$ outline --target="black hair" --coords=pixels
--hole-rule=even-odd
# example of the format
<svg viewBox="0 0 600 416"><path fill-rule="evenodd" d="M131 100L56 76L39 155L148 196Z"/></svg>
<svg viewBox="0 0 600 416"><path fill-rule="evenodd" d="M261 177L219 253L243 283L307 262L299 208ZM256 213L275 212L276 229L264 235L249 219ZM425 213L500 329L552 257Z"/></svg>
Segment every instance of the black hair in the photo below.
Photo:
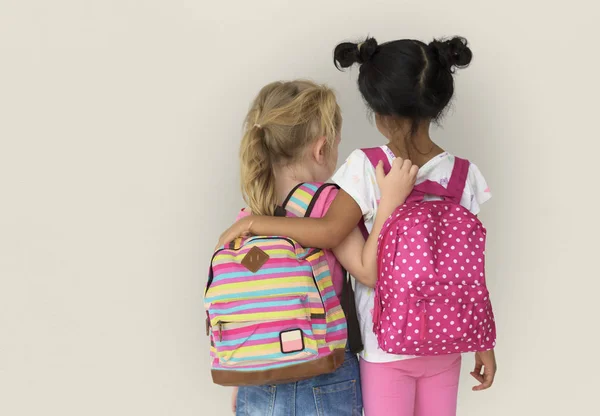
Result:
<svg viewBox="0 0 600 416"><path fill-rule="evenodd" d="M379 45L374 38L368 38L360 44L346 42L338 45L334 52L334 63L338 69L348 68L354 64L360 64L358 82L359 90L370 109L379 115L403 117L412 120L412 132L415 132L420 121L425 120L438 121L451 100L454 92L453 74L456 68L463 68L468 66L472 58L472 53L465 38L458 37L447 40L435 40L428 44L415 40L397 40Z"/></svg>

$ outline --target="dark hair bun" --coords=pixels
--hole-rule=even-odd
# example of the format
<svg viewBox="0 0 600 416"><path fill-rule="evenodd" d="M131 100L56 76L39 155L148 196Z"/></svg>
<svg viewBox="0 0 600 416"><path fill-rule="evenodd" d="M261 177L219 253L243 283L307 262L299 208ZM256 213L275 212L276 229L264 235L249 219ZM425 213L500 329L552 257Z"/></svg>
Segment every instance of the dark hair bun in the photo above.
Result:
<svg viewBox="0 0 600 416"><path fill-rule="evenodd" d="M472 52L468 46L468 43L466 39L461 37L455 37L451 39L442 41L435 40L428 45L437 55L441 65L449 70L453 69L456 67L463 68L469 65L472 59Z"/></svg>
<svg viewBox="0 0 600 416"><path fill-rule="evenodd" d="M361 64L366 62L376 53L378 46L376 39L372 38L367 38L364 42L359 44L346 42L337 45L334 51L334 63L338 69L347 68L356 63Z"/></svg>

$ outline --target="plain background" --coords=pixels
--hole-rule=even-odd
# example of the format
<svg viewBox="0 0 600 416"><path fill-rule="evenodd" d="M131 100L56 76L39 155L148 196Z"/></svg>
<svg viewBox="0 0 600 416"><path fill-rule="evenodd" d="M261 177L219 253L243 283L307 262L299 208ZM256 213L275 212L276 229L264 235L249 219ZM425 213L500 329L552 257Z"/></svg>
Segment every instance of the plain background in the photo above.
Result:
<svg viewBox="0 0 600 416"><path fill-rule="evenodd" d="M241 206L237 160L242 120L252 98L265 83L280 79L311 78L336 88L345 119L341 158L357 147L382 143L355 88L356 70L343 74L333 68L331 52L339 41L372 35L383 41L406 37L430 40L435 36L462 35L469 39L475 56L471 67L457 74L457 92L453 107L435 136L444 147L477 163L487 177L495 197L481 214L489 229L489 280L499 325L498 378L494 389L478 394L470 392L472 357L465 358L459 415L598 415L598 245L598 84L597 15L587 1L453 1L345 0L288 2L279 0L230 1L182 0L0 0L0 414L4 416L229 415L229 390L211 384L202 302L208 260L217 238Z"/></svg>

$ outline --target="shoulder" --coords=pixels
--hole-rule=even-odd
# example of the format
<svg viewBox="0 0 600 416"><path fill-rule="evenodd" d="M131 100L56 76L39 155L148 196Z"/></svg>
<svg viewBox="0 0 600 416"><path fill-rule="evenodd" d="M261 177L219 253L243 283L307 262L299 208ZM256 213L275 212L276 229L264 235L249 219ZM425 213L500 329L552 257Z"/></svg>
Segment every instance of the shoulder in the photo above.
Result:
<svg viewBox="0 0 600 416"><path fill-rule="evenodd" d="M469 174L467 180L469 182L475 183L482 182L486 182L486 180L483 174L480 169L475 163L471 162L470 163L469 170Z"/></svg>
<svg viewBox="0 0 600 416"><path fill-rule="evenodd" d="M487 194L487 199L492 196L486 179L478 166L474 162L470 162L469 169L467 179L465 192L469 192L473 194L480 198L484 198Z"/></svg>
<svg viewBox="0 0 600 416"><path fill-rule="evenodd" d="M486 179L477 165L473 162L469 162L470 164L466 183L461 203L476 215L479 214L482 205L491 199L492 195Z"/></svg>
<svg viewBox="0 0 600 416"><path fill-rule="evenodd" d="M358 184L364 181L370 176L375 177L375 170L367 156L361 149L357 149L350 153L350 154L333 176L332 180L343 188L352 184Z"/></svg>
<svg viewBox="0 0 600 416"><path fill-rule="evenodd" d="M471 211L477 214L480 210L480 206L491 199L492 195L490 188L487 181L477 165L471 162L467 180L467 184L465 188L465 193L469 193L469 195L471 206Z"/></svg>
<svg viewBox="0 0 600 416"><path fill-rule="evenodd" d="M375 169L372 165L367 156L362 150L358 149L353 151L332 177L333 181L348 194L352 197L361 209L363 215L370 215L369 213L373 211L377 195L378 189L376 179Z"/></svg>
<svg viewBox="0 0 600 416"><path fill-rule="evenodd" d="M446 152L437 156L420 169L418 181L427 179L436 181L446 186L452 174L456 160L456 156ZM466 185L467 191L476 189L482 192L487 189L487 184L485 178L477 165L470 161L469 161L469 170ZM478 189L485 186L483 189Z"/></svg>
<svg viewBox="0 0 600 416"><path fill-rule="evenodd" d="M365 152L361 149L357 149L352 151L346 159L344 163L344 166L362 169L364 169L365 166L372 167L372 166Z"/></svg>
<svg viewBox="0 0 600 416"><path fill-rule="evenodd" d="M480 211L482 204L488 201L491 197L491 193L485 178L478 166L469 160L469 169L461 200L461 204L472 212L477 215ZM427 179L432 180L441 184L442 186L447 187L453 172L456 156L446 152L437 156L420 169L417 184Z"/></svg>

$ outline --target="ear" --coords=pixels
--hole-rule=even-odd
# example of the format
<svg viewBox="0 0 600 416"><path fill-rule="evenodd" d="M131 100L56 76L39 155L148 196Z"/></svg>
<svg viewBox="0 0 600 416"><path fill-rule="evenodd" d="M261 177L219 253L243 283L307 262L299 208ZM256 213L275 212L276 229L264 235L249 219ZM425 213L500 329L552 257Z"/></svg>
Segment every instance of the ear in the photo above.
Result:
<svg viewBox="0 0 600 416"><path fill-rule="evenodd" d="M328 159L327 158L327 137L323 136L316 139L313 144L312 149L312 155L316 162L321 165L327 164Z"/></svg>

